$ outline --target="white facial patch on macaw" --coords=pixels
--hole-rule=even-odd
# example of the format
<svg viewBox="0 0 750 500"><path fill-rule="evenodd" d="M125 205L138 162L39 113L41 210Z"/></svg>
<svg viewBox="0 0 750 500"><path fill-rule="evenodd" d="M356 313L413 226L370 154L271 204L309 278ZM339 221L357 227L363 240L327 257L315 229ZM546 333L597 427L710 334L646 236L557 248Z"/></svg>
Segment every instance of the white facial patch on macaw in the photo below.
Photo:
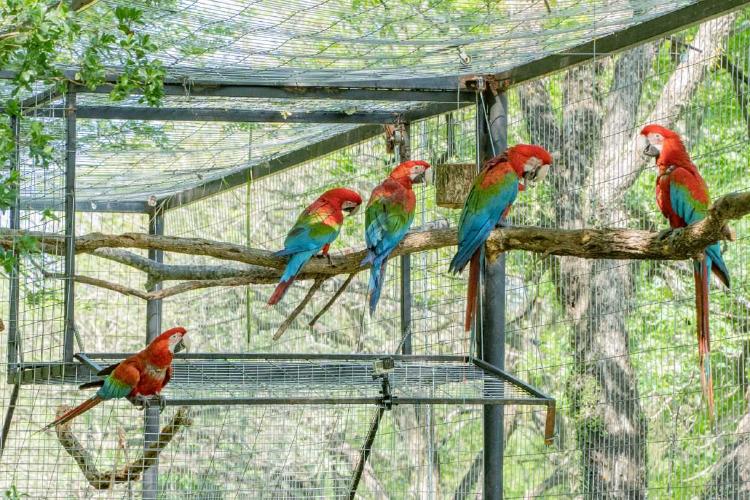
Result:
<svg viewBox="0 0 750 500"><path fill-rule="evenodd" d="M542 160L536 157L531 157L524 163L524 180L528 182L537 182L543 180L546 176L548 171L549 165L544 165Z"/></svg>
<svg viewBox="0 0 750 500"><path fill-rule="evenodd" d="M539 182L543 180L547 175L549 170L549 165L542 165L538 170L534 182Z"/></svg>
<svg viewBox="0 0 750 500"><path fill-rule="evenodd" d="M342 210L346 212L349 215L354 215L358 210L359 204L349 201L344 201L342 204Z"/></svg>
<svg viewBox="0 0 750 500"><path fill-rule="evenodd" d="M169 338L168 343L168 347L170 351L170 352L174 353L177 346L178 345L182 342L184 343L183 339L183 335L179 333L173 333Z"/></svg>
<svg viewBox="0 0 750 500"><path fill-rule="evenodd" d="M650 144L656 148L660 153L663 146L664 139L662 135L658 133L649 133L646 138L648 144Z"/></svg>
<svg viewBox="0 0 750 500"><path fill-rule="evenodd" d="M410 177L412 181L414 181L421 177L424 173L426 169L424 166L420 165L415 165L411 170Z"/></svg>

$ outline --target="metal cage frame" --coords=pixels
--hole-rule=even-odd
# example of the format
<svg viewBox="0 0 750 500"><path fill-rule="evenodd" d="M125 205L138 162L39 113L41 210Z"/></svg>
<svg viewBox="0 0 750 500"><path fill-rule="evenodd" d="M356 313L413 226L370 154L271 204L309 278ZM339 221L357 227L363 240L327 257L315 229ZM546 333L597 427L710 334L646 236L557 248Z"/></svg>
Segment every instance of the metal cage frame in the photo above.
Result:
<svg viewBox="0 0 750 500"><path fill-rule="evenodd" d="M409 157L408 130L411 121L445 113L457 107L476 106L477 164L507 147L507 99L504 93L509 87L590 60L598 54L613 53L721 15L749 4L749 0L700 0L692 4L646 22L495 75L467 75L403 80L343 81L325 87L292 82L274 84L250 78L236 82L202 80L190 82L189 89L180 75L168 75L165 81L166 95L193 95L236 98L322 99L402 101L420 101L422 105L389 113L343 113L319 112L287 117L267 111L249 111L212 108L192 109L76 105L76 94L110 92L107 85L91 90L73 84L64 97L48 90L24 101L24 116L34 116L42 104L53 103L52 115L66 119L65 235L65 329L63 359L54 363L23 363L17 359L19 283L17 268L11 277L8 346L9 381L14 387L2 430L3 443L10 427L20 384L60 384L92 379L103 361L122 359L127 353L75 353L75 294L73 276L75 272L75 212L143 213L149 215L149 234L164 233L164 212L245 184L249 178L257 179L381 134L383 124L403 124L405 133L398 152L402 160ZM484 404L484 498L502 499L503 404L542 405L548 408L544 440L551 441L554 431L555 399L504 371L505 315L505 263L502 257L484 268L481 286L485 304L477 322L478 356L413 356L410 339L411 300L409 255L401 258L401 353L328 355L249 353L193 354L176 356L174 385L183 388L197 383L186 375L192 362L199 361L210 369L265 370L305 366L353 369L367 380L368 396L260 397L168 398L167 405L286 404L368 404L378 408L361 451L359 464L352 473L350 496L354 496L382 416L393 404ZM77 142L76 118L250 122L356 123L360 126L277 157L159 199L135 201L77 201L75 191ZM399 382L393 382L396 368L422 365L451 371L450 366L471 371L484 382L486 391L475 397L431 397L427 391L410 397L399 395ZM161 332L161 300L149 300L147 304L146 342ZM17 199L11 210L10 229L19 229L19 211L49 209L45 201ZM157 498L158 464L144 473L144 498ZM152 408L145 411L145 436L153 440L159 429L159 409ZM11 117L11 128L15 131L16 151L10 168L18 168L19 117ZM488 381L519 392L522 396L492 393ZM161 263L164 252L151 250L148 258ZM0 70L0 78L12 78L14 73ZM386 366L379 372L374 362ZM117 75L106 76L111 83ZM53 104L64 98L63 105Z"/></svg>

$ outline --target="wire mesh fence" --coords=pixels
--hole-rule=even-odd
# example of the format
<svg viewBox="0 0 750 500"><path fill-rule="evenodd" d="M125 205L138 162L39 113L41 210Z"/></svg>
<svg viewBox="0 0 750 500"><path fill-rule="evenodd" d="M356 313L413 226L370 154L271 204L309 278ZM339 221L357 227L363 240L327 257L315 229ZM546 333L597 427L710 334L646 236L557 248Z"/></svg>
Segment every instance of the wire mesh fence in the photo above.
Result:
<svg viewBox="0 0 750 500"><path fill-rule="evenodd" d="M457 404L409 404L382 411L374 403L382 394L369 361L322 364L307 360L262 363L233 359L226 353L396 354L403 348L400 258L389 261L381 304L372 318L366 310L367 273L358 274L330 310L311 327L310 321L347 277L330 278L278 341L271 338L310 288L310 281L295 283L279 307L265 307L272 285L202 288L163 300L162 326L186 325L194 353L225 354L227 359L179 361L167 397L179 403L212 398L229 399L221 404L164 409L160 423L167 426L185 410L188 416L159 456L158 492L163 498L349 498L365 442L377 421L371 454L363 467L356 494L362 498L473 498L481 495L483 470L482 407L471 399L487 398L487 373L465 362L403 362L394 378L402 396L450 399ZM515 405L505 406L504 497L741 498L747 485L747 296L746 220L732 224L739 238L723 247L733 280L732 290L711 286L712 361L717 405L716 421L709 420L701 394L696 357L693 290L688 262L596 261L513 252L506 255L506 369L558 399L555 444L544 446L545 408ZM645 123L657 121L680 131L714 198L746 188L744 174L750 162L747 98L750 51L747 10L617 54L599 54L589 63L509 89L509 143L532 142L546 146L556 159L548 180L521 193L509 217L511 224L569 228L618 227L661 229L666 226L653 201L654 171L641 157L637 133ZM277 251L299 212L330 186L350 186L366 196L398 161L380 135L271 176L248 178L246 184L165 212L165 235L210 239ZM122 164L109 173L97 163L117 163L117 147L145 152L126 161L159 162L159 176L174 159L172 177L194 186L204 168L229 169L267 157L274 130L259 125L139 123L80 120L82 175L92 182L86 196L143 193L150 174L122 177ZM33 434L53 419L58 407L84 400L74 385L90 380L91 371L62 368L52 375L39 364L21 387L0 464L0 485L9 495L54 498L120 498L144 495L139 477L100 490L91 485L54 432ZM412 353L427 356L476 354L476 338L463 330L466 277L447 273L452 247L410 255ZM25 363L53 363L63 359L62 257L41 253L22 261L18 356ZM77 352L131 353L145 345L146 305L141 299L82 283L76 289ZM70 430L102 474L133 462L144 447L144 417L129 402L102 404L71 424ZM411 156L434 164L475 162L476 151L474 107L410 124ZM20 228L60 235L64 170L61 120L50 120L61 162L43 170L21 155L22 197L56 200L49 212L22 210ZM76 234L148 232L147 214L78 213ZM143 290L146 275L120 263L87 254L77 256L77 273ZM414 229L456 225L460 211L436 206L434 186L418 186ZM258 398L372 398L361 405L234 405L232 400ZM331 254L342 255L362 246L364 217L361 213L347 220ZM168 265L217 264L210 257L166 253ZM2 409L10 407L14 388L4 369L0 372ZM5 316L10 301L3 285Z"/></svg>

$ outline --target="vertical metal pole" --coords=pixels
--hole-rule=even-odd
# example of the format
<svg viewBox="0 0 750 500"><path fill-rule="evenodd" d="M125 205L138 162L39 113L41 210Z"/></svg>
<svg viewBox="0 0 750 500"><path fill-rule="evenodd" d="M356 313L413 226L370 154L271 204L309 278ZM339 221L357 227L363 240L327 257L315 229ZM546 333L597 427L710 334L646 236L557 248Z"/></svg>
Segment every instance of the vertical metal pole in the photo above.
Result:
<svg viewBox="0 0 750 500"><path fill-rule="evenodd" d="M505 363L505 257L501 254L494 262L484 261L482 283L481 331L477 338L481 345L481 359L503 370ZM483 486L484 498L488 500L498 500L503 498L504 409L503 405L485 405L483 411L484 443L484 477ZM483 102L480 100L477 112L477 137L478 157L482 163L493 155L493 151L499 154L507 148L507 97L503 92L495 95L490 91L485 91Z"/></svg>
<svg viewBox="0 0 750 500"><path fill-rule="evenodd" d="M400 285L401 291L400 314L401 324L402 354L408 355L413 353L411 324L412 320L411 273L411 258L409 254L400 256L401 276L401 281ZM401 134L401 140L398 146L398 158L400 163L410 160L410 123L404 123Z"/></svg>
<svg viewBox="0 0 750 500"><path fill-rule="evenodd" d="M246 246L252 247L252 226L251 207L252 169L247 169L246 195L245 204L245 216ZM253 295L251 286L246 286L246 341L248 346L250 345L253 333L252 330L253 324L251 319L253 316L253 305L252 301ZM248 165L252 160L252 152L253 140L252 129L250 129L248 139Z"/></svg>
<svg viewBox="0 0 750 500"><path fill-rule="evenodd" d="M162 303L161 299L147 301L146 344L150 342L162 332ZM147 447L158 439L160 428L159 408L152 408L145 409L144 422L144 447ZM143 490L142 499L147 500L155 500L158 495L158 471L159 465L158 460L148 469L143 474ZM161 210L159 212L150 214L149 223L149 235L164 235L164 218ZM163 250L148 250L148 258L158 263L163 263ZM148 291L155 291L161 289L161 283L154 283Z"/></svg>
<svg viewBox="0 0 750 500"><path fill-rule="evenodd" d="M7 355L9 380L17 369L16 364L18 360L18 325L20 292L19 269L20 262L16 260L12 268L9 284L8 350ZM14 148L10 158L10 172L19 170L20 160L20 118L11 115L10 126L13 134ZM16 195L9 212L11 229L16 230L20 229L20 183L16 187Z"/></svg>
<svg viewBox="0 0 750 500"><path fill-rule="evenodd" d="M74 287L75 263L75 195L77 138L76 121L76 93L70 90L66 95L66 163L65 186L65 200L64 204L65 216L65 278L64 301L64 346L63 357L66 362L73 362L75 329L74 304L75 300Z"/></svg>

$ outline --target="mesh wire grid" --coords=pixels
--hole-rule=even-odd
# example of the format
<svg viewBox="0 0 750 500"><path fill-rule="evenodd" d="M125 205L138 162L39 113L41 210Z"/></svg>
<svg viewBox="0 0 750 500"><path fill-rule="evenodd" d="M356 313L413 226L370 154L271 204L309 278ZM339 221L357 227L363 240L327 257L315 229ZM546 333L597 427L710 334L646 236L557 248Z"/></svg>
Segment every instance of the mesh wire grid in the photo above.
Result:
<svg viewBox="0 0 750 500"><path fill-rule="evenodd" d="M687 263L591 261L508 253L506 348L508 370L559 398L558 440L546 449L540 435L544 412L518 407L506 407L505 497L575 497L678 498L740 496L744 481L732 464L741 462L747 434L745 221L733 223L739 239L724 249L734 282L731 292L712 285L711 303L717 422L710 424L700 397L694 335L692 286ZM736 79L748 63L747 13L678 34L674 41L642 45L623 56L603 56L565 73L529 83L510 92L510 142L535 141L555 152L556 166L546 182L521 194L511 215L512 223L558 227L611 226L660 228L665 226L653 203L653 171L641 171L635 134L646 121L665 120L681 131L714 196L741 189L748 160L747 123L737 98L746 98L747 84ZM196 409L190 429L180 433L161 456L160 479L164 497L346 497L354 461L375 414L373 407L215 407ZM269 338L288 311L261 309L271 287L207 289L165 300L164 324L186 323L200 351L394 352L400 343L398 261L393 259L381 308L372 320L364 315L364 277L359 278L319 329L307 330L304 316L275 344ZM481 406L402 406L384 414L359 491L363 498L468 498L481 489ZM379 138L333 154L293 170L166 213L166 232L278 248L297 211L333 182L353 184L365 194L393 164ZM126 497L140 494L137 481L96 494L52 435L30 435L53 416L55 406L83 399L73 386L23 385L9 439L0 467L4 488L41 497ZM412 256L413 326L416 353L466 353L470 347L460 325L463 309L464 281L445 274L450 249ZM142 302L81 285L78 319L85 346L100 351L134 350L143 344L145 316ZM142 417L126 402L97 408L73 425L103 469L111 467L143 444ZM438 158L446 139L444 117L412 124L412 157ZM79 215L79 231L145 230L145 216ZM95 272L138 286L145 277L112 263L81 257L82 272ZM415 225L444 219L455 225L457 212L433 207L431 187L418 192L419 206ZM459 160L473 159L473 111L463 111L455 118ZM359 245L361 220L349 221L336 251ZM43 306L22 310L22 321L39 330ZM45 353L52 331L34 349L38 360L51 359L60 345ZM299 283L285 301L294 305L309 284ZM169 255L168 262L199 263L209 259ZM3 384L0 394L7 402L12 388ZM61 307L58 300L55 325L60 333ZM715 42L725 49L722 55L711 48Z"/></svg>
<svg viewBox="0 0 750 500"><path fill-rule="evenodd" d="M219 2L172 2L165 5L140 2L134 4L145 11L146 30L163 49L159 56L173 75L185 76L187 82L204 78L241 80L249 78L269 83L353 81L383 78L410 78L427 75L495 73L644 21L695 2L687 0L667 3L650 0L605 2L601 1L560 0L548 12L543 1L513 1L479 6L470 2L435 1L427 8L417 2L403 2L398 8L384 3L356 2L327 2L300 0L281 4L274 0L246 3L232 0ZM111 17L119 2L107 1L94 6L86 15L96 20Z"/></svg>

